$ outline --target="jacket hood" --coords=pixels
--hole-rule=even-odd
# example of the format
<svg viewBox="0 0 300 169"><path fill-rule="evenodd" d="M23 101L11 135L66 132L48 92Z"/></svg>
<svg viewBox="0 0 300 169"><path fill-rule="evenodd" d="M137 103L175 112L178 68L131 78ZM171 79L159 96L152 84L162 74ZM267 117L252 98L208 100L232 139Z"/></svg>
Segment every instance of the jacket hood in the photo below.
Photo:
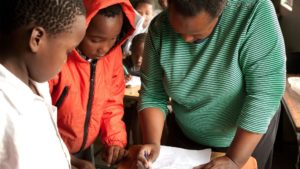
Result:
<svg viewBox="0 0 300 169"><path fill-rule="evenodd" d="M124 17L126 17L129 23L129 27L125 33L125 34L119 42L117 42L119 46L120 45L123 44L130 35L132 35L135 29L135 15L134 10L129 0L84 0L84 4L86 9L86 21L88 26L89 24L92 19L98 12L100 10L112 5L119 4L121 5L124 15Z"/></svg>

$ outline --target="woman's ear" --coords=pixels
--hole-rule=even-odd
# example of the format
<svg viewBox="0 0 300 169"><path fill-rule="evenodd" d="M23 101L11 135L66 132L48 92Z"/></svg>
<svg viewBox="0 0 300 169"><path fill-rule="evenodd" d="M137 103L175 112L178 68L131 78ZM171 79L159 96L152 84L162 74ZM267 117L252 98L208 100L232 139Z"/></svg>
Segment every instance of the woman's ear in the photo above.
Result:
<svg viewBox="0 0 300 169"><path fill-rule="evenodd" d="M46 32L44 28L40 27L34 27L31 31L30 37L29 40L29 44L30 50L34 53L38 52L38 51L43 43L44 43L46 36Z"/></svg>

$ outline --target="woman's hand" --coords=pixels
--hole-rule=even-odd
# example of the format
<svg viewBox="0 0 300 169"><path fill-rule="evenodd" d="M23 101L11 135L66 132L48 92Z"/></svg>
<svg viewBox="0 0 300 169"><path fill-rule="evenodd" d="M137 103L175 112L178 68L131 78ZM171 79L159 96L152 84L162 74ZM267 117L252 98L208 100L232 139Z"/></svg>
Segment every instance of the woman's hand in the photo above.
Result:
<svg viewBox="0 0 300 169"><path fill-rule="evenodd" d="M139 169L146 169L151 168L152 162L154 162L158 156L160 151L160 145L154 144L145 144L147 145L142 145L139 151L137 158L137 165Z"/></svg>
<svg viewBox="0 0 300 169"><path fill-rule="evenodd" d="M209 162L209 163L198 166L193 168L194 169L239 169L240 167L228 157L226 156L221 156L223 157L219 157L214 159Z"/></svg>

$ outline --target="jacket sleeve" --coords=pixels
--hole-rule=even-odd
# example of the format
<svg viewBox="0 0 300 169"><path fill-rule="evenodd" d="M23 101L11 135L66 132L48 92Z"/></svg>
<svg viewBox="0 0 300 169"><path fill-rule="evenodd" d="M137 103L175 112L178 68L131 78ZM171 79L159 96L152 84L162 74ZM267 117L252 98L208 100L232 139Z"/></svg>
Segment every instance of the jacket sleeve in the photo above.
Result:
<svg viewBox="0 0 300 169"><path fill-rule="evenodd" d="M105 106L104 113L102 117L101 134L101 138L104 145L109 146L116 145L121 147L125 147L127 143L127 138L125 125L123 121L122 120L124 113L123 100L125 88L125 84L124 73L122 63L122 55L121 48L119 54L116 58L113 70L113 76L111 82L112 83L110 89L110 96L107 101Z"/></svg>

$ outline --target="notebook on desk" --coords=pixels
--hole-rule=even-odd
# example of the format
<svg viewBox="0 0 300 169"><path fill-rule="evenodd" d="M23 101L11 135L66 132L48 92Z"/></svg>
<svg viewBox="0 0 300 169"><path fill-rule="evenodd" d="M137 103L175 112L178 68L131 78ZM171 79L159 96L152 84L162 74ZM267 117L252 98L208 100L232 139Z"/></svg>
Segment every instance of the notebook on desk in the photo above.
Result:
<svg viewBox="0 0 300 169"><path fill-rule="evenodd" d="M191 169L196 166L207 163L210 161L211 155L211 149L197 150L192 150L174 147L165 146L161 146L160 151L159 157L156 160L152 165L152 169L168 169L172 168L173 169Z"/></svg>
<svg viewBox="0 0 300 169"><path fill-rule="evenodd" d="M291 89L295 92L300 96L300 77L288 77L288 82L291 87Z"/></svg>
<svg viewBox="0 0 300 169"><path fill-rule="evenodd" d="M132 76L131 81L130 79L127 83L126 81L126 87L130 87L141 86L141 81L140 77L136 76Z"/></svg>

